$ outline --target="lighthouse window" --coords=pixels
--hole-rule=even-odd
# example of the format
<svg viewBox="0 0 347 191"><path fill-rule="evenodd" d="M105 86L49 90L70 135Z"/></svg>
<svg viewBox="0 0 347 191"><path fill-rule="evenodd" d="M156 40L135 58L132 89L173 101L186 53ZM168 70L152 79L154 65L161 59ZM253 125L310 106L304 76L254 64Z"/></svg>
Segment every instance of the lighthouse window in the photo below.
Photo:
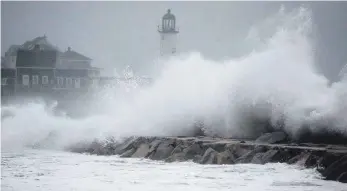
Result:
<svg viewBox="0 0 347 191"><path fill-rule="evenodd" d="M169 27L169 20L165 20L164 24L165 22L165 29L168 29Z"/></svg>
<svg viewBox="0 0 347 191"><path fill-rule="evenodd" d="M169 24L169 29L172 29L172 20L169 20L168 26Z"/></svg>
<svg viewBox="0 0 347 191"><path fill-rule="evenodd" d="M32 78L32 83L33 85L37 85L39 80L39 79L38 75L33 75Z"/></svg>
<svg viewBox="0 0 347 191"><path fill-rule="evenodd" d="M28 86L29 84L29 75L22 75L22 83L23 85Z"/></svg>

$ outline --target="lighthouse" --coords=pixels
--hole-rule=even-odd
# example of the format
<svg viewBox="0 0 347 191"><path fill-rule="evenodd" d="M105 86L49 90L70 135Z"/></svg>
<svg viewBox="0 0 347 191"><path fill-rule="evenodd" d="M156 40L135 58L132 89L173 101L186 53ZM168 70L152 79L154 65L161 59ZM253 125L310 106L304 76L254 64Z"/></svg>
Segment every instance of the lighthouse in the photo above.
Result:
<svg viewBox="0 0 347 191"><path fill-rule="evenodd" d="M168 9L166 14L162 17L162 21L161 25L158 26L158 31L160 35L160 55L163 57L171 56L175 54L176 52L177 35L179 32L177 28L176 27L176 19L174 15L172 14L170 9Z"/></svg>

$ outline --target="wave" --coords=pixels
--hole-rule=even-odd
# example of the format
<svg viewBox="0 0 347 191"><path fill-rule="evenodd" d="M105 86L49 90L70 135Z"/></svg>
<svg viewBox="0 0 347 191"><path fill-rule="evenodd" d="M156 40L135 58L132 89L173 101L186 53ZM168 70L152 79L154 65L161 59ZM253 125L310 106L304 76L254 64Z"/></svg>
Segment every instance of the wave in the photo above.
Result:
<svg viewBox="0 0 347 191"><path fill-rule="evenodd" d="M45 144L58 149L83 140L104 139L108 137L145 136L165 136L194 135L197 131L198 124L203 124L204 134L224 137L243 138L254 138L265 132L276 130L284 131L294 138L300 137L304 133L332 132L347 136L347 81L342 81L330 85L327 79L322 75L316 72L315 65L311 13L309 9L302 7L287 13L283 7L278 13L258 25L252 27L245 41L252 45L250 52L241 57L222 61L209 60L198 52L185 53L159 63L160 69L150 86L143 87L135 86L121 88L116 91L112 88L104 90L97 99L90 100L89 109L93 115L82 119L72 119L64 115L57 116L52 113L53 108L47 108L45 104L36 102L23 105L2 106L2 111L7 110L13 115L2 120L2 141L5 146L22 145L32 145L45 139ZM47 139L52 141L47 144Z"/></svg>

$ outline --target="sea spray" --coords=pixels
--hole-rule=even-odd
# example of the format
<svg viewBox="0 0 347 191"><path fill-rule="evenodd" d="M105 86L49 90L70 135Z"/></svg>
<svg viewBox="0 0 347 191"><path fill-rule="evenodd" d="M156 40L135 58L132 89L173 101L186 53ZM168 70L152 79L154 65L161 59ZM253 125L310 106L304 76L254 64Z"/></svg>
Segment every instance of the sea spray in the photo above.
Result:
<svg viewBox="0 0 347 191"><path fill-rule="evenodd" d="M241 57L221 62L206 59L199 52L186 53L159 64L160 72L155 76L151 85L146 87L134 86L119 88L107 88L90 101L89 108L91 115L83 119L72 119L66 116L57 116L47 111L41 103L33 103L18 107L12 106L8 107L2 106L2 110L9 109L13 112L13 116L2 120L2 139L6 146L15 145L32 145L38 143L44 143L47 137L55 137L50 146L56 148L62 148L80 141L92 141L96 139L105 139L111 136L116 137L139 136L165 136L194 135L197 121L203 125L203 129L206 135L214 135L223 137L246 138L254 138L267 131L276 130L283 130L294 138L300 136L301 129L315 133L324 129L346 135L347 124L346 117L346 91L347 83L342 81L329 86L328 81L325 77L317 73L314 67L314 49L310 35L312 22L309 9L300 8L288 13L283 9L277 14L271 18L265 35L254 35L258 26L253 27L253 37L257 36L259 44L254 46L253 51Z"/></svg>

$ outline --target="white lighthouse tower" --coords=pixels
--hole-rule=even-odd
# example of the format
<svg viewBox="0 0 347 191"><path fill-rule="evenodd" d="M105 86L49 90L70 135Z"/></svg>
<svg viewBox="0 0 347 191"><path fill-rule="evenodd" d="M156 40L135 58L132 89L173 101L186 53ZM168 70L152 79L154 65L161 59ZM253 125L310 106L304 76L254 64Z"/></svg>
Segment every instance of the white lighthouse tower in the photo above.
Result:
<svg viewBox="0 0 347 191"><path fill-rule="evenodd" d="M168 9L166 14L162 17L162 24L158 26L158 31L160 35L160 55L163 57L171 56L175 54L176 52L177 35L179 32L177 28L176 27L176 19L174 15L172 14L170 9Z"/></svg>

